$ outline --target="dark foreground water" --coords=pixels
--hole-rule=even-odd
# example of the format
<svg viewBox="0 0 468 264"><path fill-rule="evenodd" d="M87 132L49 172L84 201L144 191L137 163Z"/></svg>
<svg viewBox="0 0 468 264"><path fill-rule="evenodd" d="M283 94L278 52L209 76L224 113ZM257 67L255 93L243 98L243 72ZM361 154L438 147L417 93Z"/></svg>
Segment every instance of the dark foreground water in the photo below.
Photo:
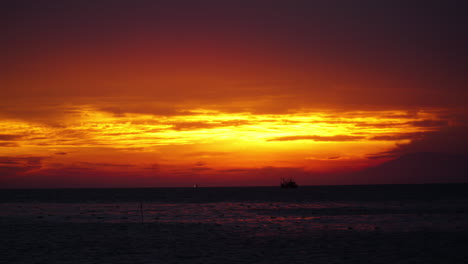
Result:
<svg viewBox="0 0 468 264"><path fill-rule="evenodd" d="M427 185L310 186L287 190L276 187L103 189L4 190L0 190L0 259L6 259L10 263L368 263L466 263L468 255L465 249L468 245L468 184L433 184Z"/></svg>

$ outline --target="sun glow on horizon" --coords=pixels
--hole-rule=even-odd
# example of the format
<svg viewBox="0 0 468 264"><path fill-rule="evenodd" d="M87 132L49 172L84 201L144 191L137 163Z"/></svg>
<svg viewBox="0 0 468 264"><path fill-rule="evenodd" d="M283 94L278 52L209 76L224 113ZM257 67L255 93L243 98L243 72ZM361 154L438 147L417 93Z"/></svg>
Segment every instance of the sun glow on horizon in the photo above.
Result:
<svg viewBox="0 0 468 264"><path fill-rule="evenodd" d="M227 177L218 175L256 168L275 167L291 167L314 171L330 172L363 167L373 162L366 158L373 154L391 150L397 144L404 144L421 137L424 133L437 130L438 113L430 110L409 114L405 111L352 111L344 112L332 111L304 110L282 114L253 114L248 112L232 113L209 109L185 109L178 114L166 115L131 113L111 113L88 105L78 106L64 115L60 124L35 123L14 119L2 119L0 127L4 134L2 151L4 155L18 158L5 161L4 165L22 160L26 173L47 172L72 168L97 169L101 171L124 172L146 175L149 171L169 174L173 176L192 174L198 177ZM40 165L34 166L24 157L41 157Z"/></svg>

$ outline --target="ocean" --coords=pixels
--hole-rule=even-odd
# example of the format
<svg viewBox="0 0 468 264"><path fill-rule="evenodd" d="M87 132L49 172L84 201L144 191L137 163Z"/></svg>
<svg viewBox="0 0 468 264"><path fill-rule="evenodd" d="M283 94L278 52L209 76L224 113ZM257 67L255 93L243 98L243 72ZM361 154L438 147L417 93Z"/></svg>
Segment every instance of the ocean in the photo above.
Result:
<svg viewBox="0 0 468 264"><path fill-rule="evenodd" d="M431 184L427 185L371 185L349 186L306 186L295 189L283 189L275 187L147 188L123 189L60 189L0 190L0 216L5 219L14 217L15 221L29 220L60 222L148 222L216 223L226 225L255 225L260 223L266 226L271 225L273 229L279 227L286 229L301 226L309 228L367 229L378 228L405 230L423 228L437 224L441 228L451 228L464 226L468 224L459 216L468 214L468 184Z"/></svg>
<svg viewBox="0 0 468 264"><path fill-rule="evenodd" d="M17 251L29 247L33 248L30 254L38 255L48 263L97 263L87 255L91 249L95 257L103 262L114 263L133 263L132 259L126 260L109 258L108 251L116 252L123 247L130 247L121 252L136 255L139 263L191 263L195 260L205 263L288 263L292 260L307 263L315 259L317 263L343 262L347 258L352 258L358 263L389 263L381 253L371 253L376 256L375 262L361 255L367 250L376 250L375 242L381 247L390 247L385 254L394 254L391 260L399 261L414 257L410 251L401 256L399 252L409 245L407 241L422 243L425 256L418 253L416 261L407 263L423 262L434 258L431 252L439 252L435 260L448 260L443 254L453 254L446 263L462 263L467 256L463 248L467 245L468 215L468 184L430 184L424 185L303 186L295 189L282 189L278 187L144 188L134 189L33 189L29 190L11 189L0 190L0 234L11 242L4 244L3 254L10 263L34 263L31 258ZM54 256L74 255L77 251L81 252L79 258L69 262L50 258L50 254ZM231 255L241 254L244 261L236 258L224 258L220 255L227 247ZM335 256L331 250L336 247L350 249ZM256 250L244 247L250 243L264 251L260 256ZM282 248L290 248L289 243L295 244L295 249L281 253ZM125 246L125 239L140 242ZM277 254L277 258L271 259L267 254ZM122 242L103 243L115 239ZM154 262L153 258L160 258L162 262ZM62 243L70 246L63 248L58 245ZM51 253L50 247L55 247L55 253ZM49 246L40 246L37 241Z"/></svg>
<svg viewBox="0 0 468 264"><path fill-rule="evenodd" d="M160 202L183 203L244 202L252 201L259 202L298 202L303 203L321 201L396 201L402 200L413 201L430 201L451 199L458 200L468 200L468 183L460 183L458 184L421 184L355 185L313 186L302 186L296 189L282 189L276 186L268 187L210 187L188 188L104 188L50 189L0 189L0 203L54 202L63 203L88 202Z"/></svg>

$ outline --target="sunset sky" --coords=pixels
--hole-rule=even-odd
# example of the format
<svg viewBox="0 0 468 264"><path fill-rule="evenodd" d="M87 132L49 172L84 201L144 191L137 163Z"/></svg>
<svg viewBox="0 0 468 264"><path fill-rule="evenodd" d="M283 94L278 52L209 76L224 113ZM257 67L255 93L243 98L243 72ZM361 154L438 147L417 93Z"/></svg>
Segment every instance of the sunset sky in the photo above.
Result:
<svg viewBox="0 0 468 264"><path fill-rule="evenodd" d="M0 14L2 37L0 47L0 188L113 187L226 186L278 185L280 177L293 177L301 184L366 184L358 179L337 180L337 176L375 166L412 152L438 152L464 155L468 153L467 102L468 17L464 1L252 1L153 1L125 0L27 1L19 0L2 3ZM383 178L374 182L392 183L391 179Z"/></svg>

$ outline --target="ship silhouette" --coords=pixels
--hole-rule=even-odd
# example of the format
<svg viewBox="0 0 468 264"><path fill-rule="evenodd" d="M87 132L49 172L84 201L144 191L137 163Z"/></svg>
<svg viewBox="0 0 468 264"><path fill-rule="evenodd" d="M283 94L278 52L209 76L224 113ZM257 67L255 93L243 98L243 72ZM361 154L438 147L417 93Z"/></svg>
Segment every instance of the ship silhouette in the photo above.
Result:
<svg viewBox="0 0 468 264"><path fill-rule="evenodd" d="M281 185L280 183L281 188L289 189L293 188L297 188L298 186L296 182L291 178L285 179L287 178L282 178L281 181Z"/></svg>

